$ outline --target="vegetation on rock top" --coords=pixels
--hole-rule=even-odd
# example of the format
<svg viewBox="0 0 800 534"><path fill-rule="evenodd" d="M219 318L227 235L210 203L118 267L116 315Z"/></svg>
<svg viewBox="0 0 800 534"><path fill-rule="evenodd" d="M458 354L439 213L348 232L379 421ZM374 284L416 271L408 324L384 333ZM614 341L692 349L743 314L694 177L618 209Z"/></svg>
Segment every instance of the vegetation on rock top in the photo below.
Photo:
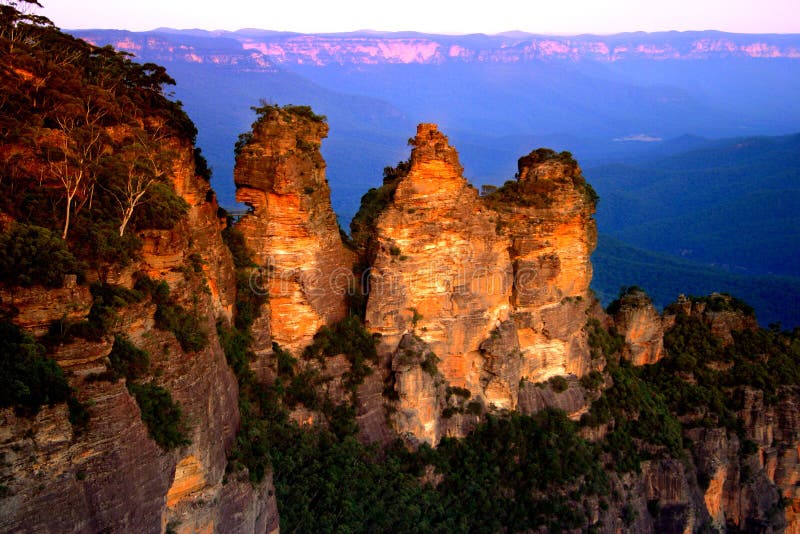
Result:
<svg viewBox="0 0 800 534"><path fill-rule="evenodd" d="M550 180L527 179L521 181L519 171L513 180L508 180L500 188L492 187L484 188L484 203L495 209L502 209L517 206L541 208L549 208L555 200L553 196L558 187L558 183ZM592 187L585 179L571 153L566 151L559 153L547 148L540 148L519 159L519 169L542 164L553 161L563 164L566 168L565 174L573 186L581 192L585 201L592 207L597 205L599 197Z"/></svg>
<svg viewBox="0 0 800 534"><path fill-rule="evenodd" d="M87 267L129 262L136 257L140 245L137 230L171 228L187 209L185 202L177 196L168 177L179 146L192 144L197 131L178 103L168 99L164 87L175 83L162 67L151 63L139 64L109 47L97 47L57 30L46 18L17 11L15 3L3 6L0 21L0 144L0 212L14 220L28 229L26 240L32 256L54 254L56 250L40 229L35 237L32 229L42 227L65 240L65 248ZM36 280L36 273L26 282L27 271L23 270L15 282L54 285L53 279ZM54 265L55 277L62 266L77 270L62 253ZM3 264L1 271L8 277L8 271ZM194 159L203 162L199 152Z"/></svg>
<svg viewBox="0 0 800 534"><path fill-rule="evenodd" d="M364 249L370 237L374 232L378 217L392 201L399 182L409 173L411 165L409 161L401 161L394 167L385 167L383 171L383 185L378 188L372 188L362 196L360 208L350 224L352 240L358 249Z"/></svg>
<svg viewBox="0 0 800 534"><path fill-rule="evenodd" d="M281 116L289 119L296 118L313 122L322 123L326 123L327 119L326 115L320 115L315 113L310 106L304 105L296 105L288 104L281 106L277 104L273 104L262 100L259 106L251 106L251 110L256 113L257 118L252 124L250 130L239 135L234 148L235 155L238 156L244 148L253 138L253 133L260 124L272 117ZM304 146L302 141L298 143L298 147L302 149L314 148L312 147Z"/></svg>

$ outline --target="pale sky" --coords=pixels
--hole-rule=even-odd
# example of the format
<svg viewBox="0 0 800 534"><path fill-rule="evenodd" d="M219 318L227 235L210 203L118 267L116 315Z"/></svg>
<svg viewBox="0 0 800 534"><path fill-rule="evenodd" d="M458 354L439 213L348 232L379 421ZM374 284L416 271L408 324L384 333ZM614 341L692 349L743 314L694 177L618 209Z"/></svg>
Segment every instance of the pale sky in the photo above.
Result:
<svg viewBox="0 0 800 534"><path fill-rule="evenodd" d="M40 0L44 7L40 12L63 29L108 28L140 31L161 27L235 30L243 28L254 28L311 33L318 32L339 32L366 29L393 31L411 30L429 33L495 33L514 30L549 34L612 33L630 31L697 30L711 29L745 33L800 33L800 0L527 0L485 0L481 2L470 0L404 0L393 2L376 0L56 0Z"/></svg>

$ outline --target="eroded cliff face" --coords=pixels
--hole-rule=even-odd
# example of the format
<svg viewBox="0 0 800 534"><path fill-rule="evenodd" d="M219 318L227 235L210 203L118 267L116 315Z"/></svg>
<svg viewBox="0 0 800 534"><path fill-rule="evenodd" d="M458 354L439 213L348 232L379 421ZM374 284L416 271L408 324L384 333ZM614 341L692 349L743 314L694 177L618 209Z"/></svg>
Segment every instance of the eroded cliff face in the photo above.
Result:
<svg viewBox="0 0 800 534"><path fill-rule="evenodd" d="M444 417L432 406L447 405L436 392L440 385L469 390L473 412L480 413L485 409L516 409L521 378L536 382L558 374L584 374L590 366L584 331L591 267L588 259L595 243L593 205L576 181L581 172L574 161L558 161L534 154L521 159L519 177L512 187L516 195L482 197L464 178L456 151L432 123L419 125L406 175L398 176L390 203L377 215L367 249L371 257L366 326L381 336L380 348L397 375L395 387L400 397L394 422L400 434L412 433L416 439L435 444L445 433L463 433L461 418ZM410 336L425 346L416 357L418 366L428 356L429 381L407 371L408 363L398 362L410 349L400 342ZM451 412L461 414L462 406L451 406Z"/></svg>
<svg viewBox="0 0 800 534"><path fill-rule="evenodd" d="M596 245L596 230L593 193L583 179L577 163L565 153L559 155L540 149L520 159L518 177L513 193L487 198L498 214L498 221L510 239L510 257L514 267L514 290L511 301L525 363L522 373L529 381L537 382L559 374L583 375L591 365L585 335L586 313L594 300L589 290L592 274L590 256Z"/></svg>
<svg viewBox="0 0 800 534"><path fill-rule="evenodd" d="M273 107L266 110L254 125L252 136L241 148L237 156L234 176L237 189L237 200L251 207L252 213L242 218L237 225L261 270L259 275L253 278L253 289L269 296L260 318L253 327L259 338L254 350L262 354L268 352L273 341L296 354L309 344L320 327L344 318L347 312L345 297L356 256L343 245L337 221L330 203L330 192L325 175L325 163L319 151L322 139L327 136L328 128L324 121L318 120L311 114Z"/></svg>
<svg viewBox="0 0 800 534"><path fill-rule="evenodd" d="M231 254L221 240L216 200L207 182L196 176L191 145L171 138L176 154L169 179L178 194L190 205L188 211L172 230L143 230L141 258L123 268L112 266L87 273L87 278L132 289L135 278L143 275L168 284L172 299L200 319L199 327L207 333L208 343L199 350L185 350L172 332L155 328L156 305L148 299L119 306L112 326L97 340L75 337L59 341L52 349L52 356L65 372L81 403L88 407L89 419L85 427L71 425L66 404L43 408L34 418L16 416L12 408L0 411L0 476L5 489L0 504L0 530L31 532L125 531L134 532L163 532L167 525L179 532L267 531L277 529L277 512L269 477L258 487L236 481L223 485L228 453L239 427L238 386L216 336L215 321L229 321L236 292ZM108 357L114 344L114 334L125 334L135 346L150 353L150 373L145 380L167 389L183 411L189 443L166 452L153 441L123 378L102 378L110 367ZM0 293L4 310L12 306L19 312L11 319L33 334L44 334L53 320L81 321L88 317L93 301L88 287L68 276L64 288L4 288Z"/></svg>
<svg viewBox="0 0 800 534"><path fill-rule="evenodd" d="M633 289L621 296L619 300L612 304L613 320L617 332L625 338L624 357L630 359L634 365L644 365L654 363L664 356L663 339L664 331L661 317L644 291Z"/></svg>
<svg viewBox="0 0 800 534"><path fill-rule="evenodd" d="M88 41L98 44L110 43L115 47L158 62L171 61L237 66L274 73L276 64L324 66L334 64L368 65L397 64L497 63L506 64L554 60L615 62L625 60L655 61L672 60L700 60L732 57L749 58L800 58L800 45L786 38L779 40L770 35L717 34L713 32L699 32L677 42L670 34L625 35L623 40L595 36L565 37L526 35L501 35L485 37L478 42L473 39L422 34L414 37L399 35L292 35L256 36L238 33L224 33L225 45L211 49L160 35L112 32L101 30L82 30L75 33ZM229 46L232 39L239 42L236 48Z"/></svg>

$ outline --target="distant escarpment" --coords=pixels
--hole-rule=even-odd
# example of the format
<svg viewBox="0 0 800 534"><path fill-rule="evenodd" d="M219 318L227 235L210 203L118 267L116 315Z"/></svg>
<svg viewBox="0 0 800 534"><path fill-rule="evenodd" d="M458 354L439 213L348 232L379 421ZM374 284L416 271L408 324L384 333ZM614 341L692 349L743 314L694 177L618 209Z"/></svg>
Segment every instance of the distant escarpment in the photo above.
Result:
<svg viewBox="0 0 800 534"><path fill-rule="evenodd" d="M111 43L116 47L159 62L181 62L236 66L243 68L274 72L277 65L349 65L483 63L517 64L538 61L590 61L613 62L628 60L651 61L744 58L764 59L771 58L797 59L800 55L800 41L796 35L737 34L712 31L692 32L628 33L603 36L594 35L560 36L511 33L487 36L481 35L447 36L431 34L386 33L312 34L299 35L255 30L243 30L236 32L215 32L200 36L179 31L138 33L115 30L80 30L77 34L93 43ZM209 46L213 37L220 43Z"/></svg>

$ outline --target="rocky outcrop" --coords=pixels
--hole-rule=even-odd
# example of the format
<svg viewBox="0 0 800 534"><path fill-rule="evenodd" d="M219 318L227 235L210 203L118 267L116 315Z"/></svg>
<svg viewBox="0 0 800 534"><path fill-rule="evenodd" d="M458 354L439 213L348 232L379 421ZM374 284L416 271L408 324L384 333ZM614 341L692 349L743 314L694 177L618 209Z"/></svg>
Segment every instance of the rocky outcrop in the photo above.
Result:
<svg viewBox="0 0 800 534"><path fill-rule="evenodd" d="M654 363L663 357L664 353L663 342L664 331L660 315L644 291L636 288L627 291L616 301L611 304L609 311L613 317L614 325L618 333L625 337L625 346L623 356L632 361L633 365L644 365Z"/></svg>
<svg viewBox="0 0 800 534"><path fill-rule="evenodd" d="M590 256L596 245L596 225L592 216L594 212L594 193L583 179L580 168L568 153L557 154L544 148L519 159L517 180L506 185L486 199L497 212L499 233L506 234L510 241L509 254L514 270L514 289L511 300L524 360L523 375L534 383L558 374L582 375L590 369L585 333L586 311L594 300L588 288L592 275Z"/></svg>
<svg viewBox="0 0 800 534"><path fill-rule="evenodd" d="M531 414L547 409L563 410L570 418L576 420L587 410L597 395L590 395L585 389L581 387L576 379L570 377L564 381L563 389L554 387L552 383L532 383L525 381L520 386L518 410L522 413Z"/></svg>
<svg viewBox="0 0 800 534"><path fill-rule="evenodd" d="M733 332L744 330L758 330L758 324L753 309L739 300L727 294L714 293L709 296L700 298L680 295L676 301L664 310L663 318L664 330L668 330L675 324L676 316L682 314L692 317L696 317L708 326L714 336L718 338L726 345L733 342Z"/></svg>
<svg viewBox="0 0 800 534"><path fill-rule="evenodd" d="M82 319L89 313L92 303L92 297L88 287L77 284L75 275L68 275L62 288L51 289L39 286L27 287L0 288L0 309L7 314L14 316L17 325L37 336L45 335L54 321L60 320L73 321Z"/></svg>
<svg viewBox="0 0 800 534"><path fill-rule="evenodd" d="M336 217L330 205L330 192L325 175L325 164L320 153L320 143L327 134L328 126L307 108L282 108L266 106L253 127L252 135L239 149L234 177L237 188L237 200L251 206L251 212L237 224L260 267L260 276L253 278L253 291L264 291L269 301L253 328L258 333L268 329L271 337L259 336L259 345L253 348L258 354L269 352L272 340L296 354L309 344L320 327L344 318L347 312L345 297L356 256L343 245Z"/></svg>
<svg viewBox="0 0 800 534"><path fill-rule="evenodd" d="M585 336L586 310L591 298L587 290L591 275L589 257L595 242L593 203L587 195L575 160L537 151L521 159L518 180L485 199L464 179L456 151L432 123L419 125L407 169L384 187L392 188L390 202L376 215L367 246L370 261L366 327L381 335L381 354L396 354L405 336L414 335L439 359L438 370L447 386L467 389L474 401L491 409L516 409L520 380L540 381L558 374L584 374L590 367ZM396 429L402 434L412 432L418 439L435 444L449 425L427 408L421 411L405 390L398 389L401 397L396 409L404 417L395 419ZM420 398L435 398L434 386L413 380ZM413 414L426 413L424 419L413 419ZM404 389L405 378L396 384Z"/></svg>

